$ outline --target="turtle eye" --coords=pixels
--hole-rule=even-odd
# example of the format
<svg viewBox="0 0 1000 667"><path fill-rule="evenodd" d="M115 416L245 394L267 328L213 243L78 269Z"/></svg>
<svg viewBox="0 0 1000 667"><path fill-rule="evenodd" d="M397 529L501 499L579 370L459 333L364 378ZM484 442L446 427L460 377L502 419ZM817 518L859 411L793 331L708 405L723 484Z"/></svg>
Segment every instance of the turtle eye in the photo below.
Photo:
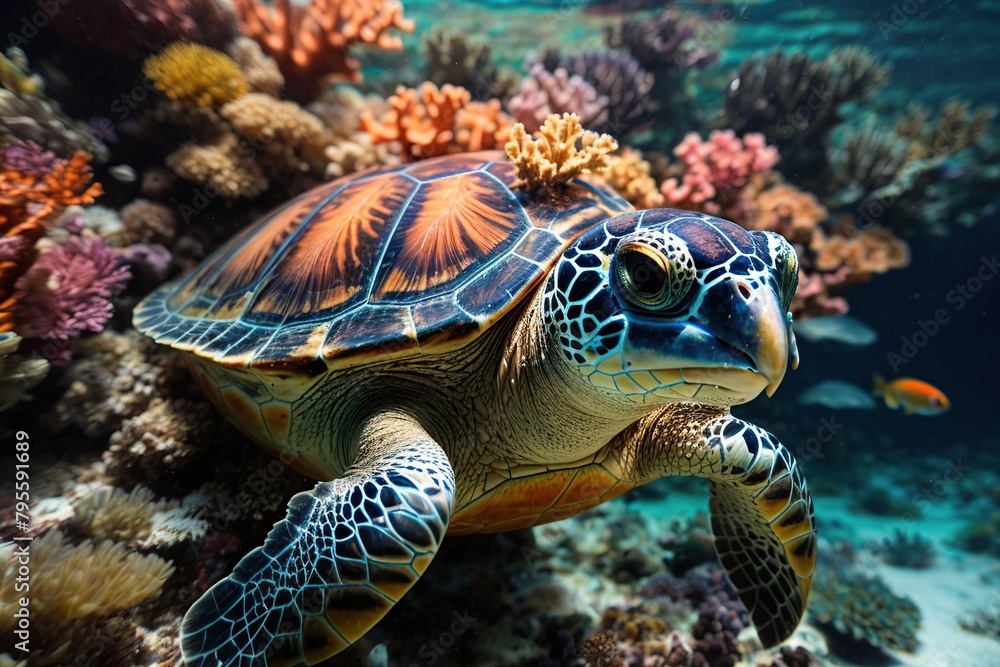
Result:
<svg viewBox="0 0 1000 667"><path fill-rule="evenodd" d="M669 307L679 301L683 294L678 288L677 281L673 279L677 271L669 259L657 249L644 243L632 242L621 245L617 250L615 260L614 278L619 291L627 300L640 307L659 310Z"/></svg>

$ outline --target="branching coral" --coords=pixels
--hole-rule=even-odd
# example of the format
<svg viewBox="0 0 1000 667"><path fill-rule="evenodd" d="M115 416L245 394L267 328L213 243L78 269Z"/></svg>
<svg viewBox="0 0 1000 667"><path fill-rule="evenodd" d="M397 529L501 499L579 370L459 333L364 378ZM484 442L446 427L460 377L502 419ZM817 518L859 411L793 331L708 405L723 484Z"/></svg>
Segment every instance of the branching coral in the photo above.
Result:
<svg viewBox="0 0 1000 667"><path fill-rule="evenodd" d="M562 68L570 74L579 76L593 87L599 95L608 99L608 114L606 123L590 128L599 132L609 132L620 137L644 124L651 119L653 104L650 95L654 82L653 75L643 69L637 60L630 55L615 51L586 51L564 55L557 50L548 49L542 52L536 59L550 73Z"/></svg>
<svg viewBox="0 0 1000 667"><path fill-rule="evenodd" d="M464 33L433 30L424 39L424 49L426 53L425 79L439 86L450 84L462 87L469 91L474 100L485 101L495 98L505 98L516 83L511 75L501 73L491 61L491 46L487 43L478 43L470 41Z"/></svg>
<svg viewBox="0 0 1000 667"><path fill-rule="evenodd" d="M659 208L665 204L665 198L658 188L655 180L650 174L650 164L642 158L642 154L638 151L626 147L618 154L611 157L609 167L602 175L603 179L623 197L638 209Z"/></svg>
<svg viewBox="0 0 1000 667"><path fill-rule="evenodd" d="M844 103L858 101L868 96L888 79L890 67L878 64L866 51L857 47L844 47L833 52L824 61L816 63L802 53L788 55L780 48L761 58L750 58L743 62L736 78L727 86L723 124L739 133L760 132L770 141L782 148L794 146L786 155L786 163L793 171L821 175L826 171L824 143L830 131L843 120L837 111Z"/></svg>
<svg viewBox="0 0 1000 667"><path fill-rule="evenodd" d="M570 76L564 68L557 68L554 73L547 70L540 64L536 62L521 83L518 92L509 100L508 107L516 120L524 125L526 132L535 133L550 114L577 113L584 128L602 127L608 120L608 97L599 96L595 88L578 75Z"/></svg>
<svg viewBox="0 0 1000 667"><path fill-rule="evenodd" d="M463 88L447 84L438 89L433 83L425 82L419 90L400 87L388 101L391 109L377 121L370 110L361 114L361 126L371 136L373 143L399 142L402 160L410 161L452 153L499 147L506 143L513 121L501 111L499 101L493 100L487 103L471 102L471 94Z"/></svg>
<svg viewBox="0 0 1000 667"><path fill-rule="evenodd" d="M9 167L7 160L11 147L0 150L0 256L0 331L9 331L15 328L18 299L15 293L17 282L34 263L38 254L36 243L51 229L58 214L70 205L90 203L102 192L99 184L91 184L90 156L84 153L77 153L67 160L52 158L47 167L23 171Z"/></svg>
<svg viewBox="0 0 1000 667"><path fill-rule="evenodd" d="M705 45L703 40L698 38L702 21L693 16L682 17L679 7L670 5L653 17L627 20L606 30L606 39L611 48L626 48L642 66L656 75L677 75L690 68L704 68L714 63L719 58L719 50Z"/></svg>
<svg viewBox="0 0 1000 667"><path fill-rule="evenodd" d="M72 235L64 242L54 245L42 252L32 266L16 281L14 297L17 307L15 314L19 329L26 337L49 341L67 341L85 331L98 332L103 329L113 310L111 299L123 289L131 275L121 256L112 249L103 238Z"/></svg>
<svg viewBox="0 0 1000 667"><path fill-rule="evenodd" d="M741 222L745 216L742 207L746 204L742 190L753 183L759 190L763 181L773 177L771 170L779 158L777 149L767 145L763 135L751 133L740 139L732 130L712 132L708 140L704 140L696 133L689 133L673 151L680 160L681 175L664 180L661 190L668 204L674 207L705 212Z"/></svg>
<svg viewBox="0 0 1000 667"><path fill-rule="evenodd" d="M246 80L238 64L226 54L198 44L175 43L144 62L143 73L152 80L156 88L170 98L188 106L216 108L245 94L248 89Z"/></svg>
<svg viewBox="0 0 1000 667"><path fill-rule="evenodd" d="M530 190L543 186L550 186L567 182L584 172L600 173L608 167L610 154L617 150L618 144L611 136L582 129L579 117L574 114L563 114L563 116L549 116L538 132L535 140L525 132L523 125L516 124L511 132L511 138L505 147L506 153L517 169L518 180L515 185ZM576 148L579 140L581 147Z"/></svg>
<svg viewBox="0 0 1000 667"><path fill-rule="evenodd" d="M315 97L323 80L329 75L355 82L360 81L360 63L348 55L350 47L359 43L374 44L383 49L400 49L402 41L388 32L392 27L404 32L413 32L413 22L403 18L403 5L397 0L312 0L307 6L293 5L291 0L276 0L273 7L256 0L234 0L237 17L244 33L258 42L266 53L275 59L285 78L288 94L293 99L304 102Z"/></svg>

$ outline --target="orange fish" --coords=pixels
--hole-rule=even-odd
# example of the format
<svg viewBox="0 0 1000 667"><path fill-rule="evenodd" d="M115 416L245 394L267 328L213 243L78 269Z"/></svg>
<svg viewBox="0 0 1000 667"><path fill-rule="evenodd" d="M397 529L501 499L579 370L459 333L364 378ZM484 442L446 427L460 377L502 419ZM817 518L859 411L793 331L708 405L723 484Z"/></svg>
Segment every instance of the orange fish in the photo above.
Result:
<svg viewBox="0 0 1000 667"><path fill-rule="evenodd" d="M894 409L902 406L906 415L919 414L928 416L942 414L950 408L950 401L939 389L923 381L912 378L898 378L888 383L878 373L874 377L874 385L873 396L883 396L887 406Z"/></svg>

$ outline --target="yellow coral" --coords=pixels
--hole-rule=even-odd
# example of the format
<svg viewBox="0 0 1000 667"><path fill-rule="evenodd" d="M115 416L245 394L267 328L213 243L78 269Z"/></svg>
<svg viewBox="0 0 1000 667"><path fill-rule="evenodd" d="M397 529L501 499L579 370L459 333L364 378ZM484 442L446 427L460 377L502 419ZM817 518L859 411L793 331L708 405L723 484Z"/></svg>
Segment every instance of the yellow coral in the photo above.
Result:
<svg viewBox="0 0 1000 667"><path fill-rule="evenodd" d="M217 144L203 145L186 144L169 155L166 160L166 165L179 176L190 181L214 188L224 198L255 197L268 188L269 182L255 161L241 151L238 136L228 132Z"/></svg>
<svg viewBox="0 0 1000 667"><path fill-rule="evenodd" d="M155 514L177 507L179 503L167 501L157 501L154 493L145 487L137 487L130 493L118 488L103 487L92 492L75 504L75 523L92 538L100 540L108 539L117 542L136 542L149 538L153 525L153 518Z"/></svg>
<svg viewBox="0 0 1000 667"><path fill-rule="evenodd" d="M610 156L619 146L611 136L583 129L578 114L565 113L561 116L554 114L548 116L534 139L527 135L522 123L515 124L511 131L510 140L505 147L507 155L517 168L519 180L514 184L529 190L542 186L564 183L585 172L601 173L609 166ZM581 147L576 148L579 140Z"/></svg>
<svg viewBox="0 0 1000 667"><path fill-rule="evenodd" d="M147 59L143 67L144 74L153 80L155 87L172 99L193 107L216 107L236 99L245 94L248 89L247 81L236 62L222 52L197 44L176 43L169 46L160 53Z"/></svg>
<svg viewBox="0 0 1000 667"><path fill-rule="evenodd" d="M625 199L639 209L659 208L665 205L665 198L659 189L655 179L650 174L651 164L643 159L641 152L626 147L620 154L612 156L609 167L603 175L604 180Z"/></svg>
<svg viewBox="0 0 1000 667"><path fill-rule="evenodd" d="M311 168L321 170L326 164L324 152L330 140L320 119L305 110L296 103L281 101L262 93L250 93L228 104L221 109L221 113L239 135L255 140L248 143L252 152L260 148L265 155L271 156L273 164L277 171L308 172Z"/></svg>

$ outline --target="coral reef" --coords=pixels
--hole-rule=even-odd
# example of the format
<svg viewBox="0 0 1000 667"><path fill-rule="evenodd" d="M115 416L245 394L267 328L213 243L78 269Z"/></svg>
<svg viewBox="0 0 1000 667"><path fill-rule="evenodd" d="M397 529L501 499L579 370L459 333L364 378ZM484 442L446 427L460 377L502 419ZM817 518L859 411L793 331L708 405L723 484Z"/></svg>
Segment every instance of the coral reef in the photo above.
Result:
<svg viewBox="0 0 1000 667"><path fill-rule="evenodd" d="M506 153L517 169L518 181L516 185L530 190L543 186L550 186L566 182L586 171L600 173L608 167L609 154L617 150L618 145L612 137L583 129L579 117L574 114L565 114L561 117L553 115L548 117L538 132L535 140L526 133L523 125L516 124L511 132L511 138L505 147ZM575 147L579 140L581 148Z"/></svg>
<svg viewBox="0 0 1000 667"><path fill-rule="evenodd" d="M423 42L426 59L424 79L439 86L450 84L464 88L469 91L473 100L482 101L506 98L517 84L511 72L501 72L491 61L491 46L487 43L480 43L469 40L465 33L442 30L433 30L426 35Z"/></svg>
<svg viewBox="0 0 1000 667"><path fill-rule="evenodd" d="M256 159L267 172L273 175L303 173L313 170L322 171L326 163L324 153L328 140L322 122L317 118L294 103L281 101L262 93L250 93L222 107L221 113L228 121L237 134L252 141L250 145L262 148Z"/></svg>
<svg viewBox="0 0 1000 667"><path fill-rule="evenodd" d="M383 49L400 49L403 43L388 31L394 28L404 32L413 32L413 22L403 18L403 5L396 0L313 0L307 5L292 4L291 0L277 0L273 7L256 0L235 0L233 4L243 32L258 42L266 54L274 58L284 76L288 95L296 101L305 102L315 98L324 80L331 78L357 82L361 79L359 62L349 56L349 48L358 43L374 44Z"/></svg>
<svg viewBox="0 0 1000 667"><path fill-rule="evenodd" d="M909 598L896 595L879 576L868 574L853 565L847 560L821 555L825 562L817 570L817 576L812 589L808 607L810 618L824 630L837 635L838 641L830 641L831 651L850 651L854 643L858 642L871 648L913 651L917 648L917 635L921 622L921 612Z"/></svg>
<svg viewBox="0 0 1000 667"><path fill-rule="evenodd" d="M470 92L460 87L446 84L439 89L432 83L424 82L419 90L400 87L389 99L390 110L377 120L369 109L361 113L361 126L371 137L373 143L399 142L399 154L406 162L457 152L474 151L501 147L507 142L513 122L501 109L500 101L472 102Z"/></svg>
<svg viewBox="0 0 1000 667"><path fill-rule="evenodd" d="M18 141L32 141L62 156L69 156L75 151L88 152L102 162L107 156L107 148L97 139L86 125L72 120L64 115L58 104L46 97L41 79L30 72L26 56L19 48L11 47L7 52L7 57L0 60L0 116L0 146Z"/></svg>
<svg viewBox="0 0 1000 667"><path fill-rule="evenodd" d="M654 82L653 75L643 69L637 60L628 54L616 51L586 51L568 54L564 54L554 49L546 49L529 63L540 63L548 72L553 73L562 68L571 76L578 76L594 88L598 96L607 98L607 118L604 123L590 128L595 131L611 133L621 138L651 121L654 104L650 96Z"/></svg>
<svg viewBox="0 0 1000 667"><path fill-rule="evenodd" d="M535 133L550 114L576 113L580 117L582 126L589 128L603 126L608 120L608 98L597 94L596 90L579 75L569 76L565 68L557 68L554 73L547 70L540 64L536 63L522 81L518 91L508 102L508 108L515 119L524 125L526 132Z"/></svg>
<svg viewBox="0 0 1000 667"><path fill-rule="evenodd" d="M91 182L90 156L79 151L67 160L43 155L37 145L23 145L18 153L11 145L0 151L0 232L0 296L0 331L12 331L18 322L19 295L23 295L28 286L18 282L32 266L38 257L37 243L51 230L58 215L69 205L91 203L101 192L101 185ZM14 164L25 165L24 150L33 155L34 166L28 171L21 171L8 165L8 154L14 158Z"/></svg>
<svg viewBox="0 0 1000 667"><path fill-rule="evenodd" d="M918 534L908 534L901 531L897 531L881 540L872 542L868 546L869 553L880 558L886 563L898 567L913 569L926 569L931 567L936 560L937 552L932 542Z"/></svg>
<svg viewBox="0 0 1000 667"><path fill-rule="evenodd" d="M87 3L61 3L58 10L51 15L52 25L59 32L81 45L120 56L142 57L175 42L196 43L222 49L236 34L236 23L230 3L219 0L130 0L124 3L117 0L92 0Z"/></svg>
<svg viewBox="0 0 1000 667"><path fill-rule="evenodd" d="M238 98L247 92L248 84L238 64L226 54L198 44L176 43L144 61L143 73L152 80L156 88L170 98L188 106L216 108Z"/></svg>

